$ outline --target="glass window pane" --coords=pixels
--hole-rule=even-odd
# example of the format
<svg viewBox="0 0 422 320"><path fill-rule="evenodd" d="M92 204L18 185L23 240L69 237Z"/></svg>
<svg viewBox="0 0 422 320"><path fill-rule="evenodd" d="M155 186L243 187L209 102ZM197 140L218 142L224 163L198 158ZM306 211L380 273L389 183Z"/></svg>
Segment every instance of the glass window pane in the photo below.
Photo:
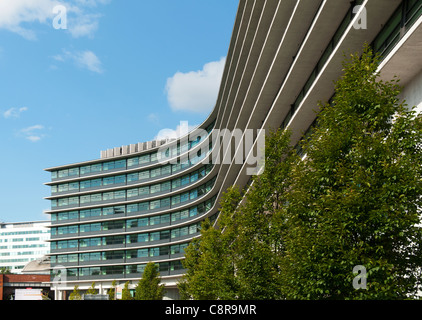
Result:
<svg viewBox="0 0 422 320"><path fill-rule="evenodd" d="M134 181L138 181L139 179L139 173L131 173L133 174L129 174L127 177L127 181L129 182Z"/></svg>
<svg viewBox="0 0 422 320"><path fill-rule="evenodd" d="M128 167L134 166L139 164L139 157L134 157L136 158L132 158L128 159L128 164L127 162Z"/></svg>
<svg viewBox="0 0 422 320"><path fill-rule="evenodd" d="M150 171L148 170L144 171L143 171L139 173L139 179L141 180L145 179L149 179L150 177Z"/></svg>
<svg viewBox="0 0 422 320"><path fill-rule="evenodd" d="M131 189L127 190L127 196L128 198L133 197L139 196L139 189L137 188L135 189Z"/></svg>
<svg viewBox="0 0 422 320"><path fill-rule="evenodd" d="M151 210L160 208L160 200L155 200L157 201L151 201L150 204L150 208Z"/></svg>
<svg viewBox="0 0 422 320"><path fill-rule="evenodd" d="M128 213L137 212L138 210L138 204L132 204L127 206L127 211Z"/></svg>

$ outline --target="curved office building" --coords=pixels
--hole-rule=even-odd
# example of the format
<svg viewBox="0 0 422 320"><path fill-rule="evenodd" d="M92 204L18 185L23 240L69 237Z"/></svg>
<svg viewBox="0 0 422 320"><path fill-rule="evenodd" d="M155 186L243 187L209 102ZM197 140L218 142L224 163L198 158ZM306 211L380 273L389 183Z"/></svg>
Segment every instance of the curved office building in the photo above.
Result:
<svg viewBox="0 0 422 320"><path fill-rule="evenodd" d="M397 74L402 79L403 95L411 105L422 106L422 43L422 0L416 0L265 0L241 0L239 6L216 106L207 119L198 129L173 141L155 141L120 147L101 152L100 159L45 169L51 173L51 211L51 247L52 281L61 278L51 285L58 299L65 299L77 284L84 291L95 281L97 289L105 292L115 279L119 285L129 281L133 289L141 276L147 261L158 263L162 281L167 286L167 298L177 298L177 282L184 272L181 261L184 257L184 249L193 238L200 236L200 224L205 218L218 219L218 202L223 192L231 185L245 186L259 167L259 151L262 146L262 131L280 127L292 129L292 144L296 145L307 131L311 129L316 116L314 111L319 101L329 101L335 91L333 81L341 76L344 53L361 51L365 42L371 44L374 50L382 54L381 74L386 80Z"/></svg>

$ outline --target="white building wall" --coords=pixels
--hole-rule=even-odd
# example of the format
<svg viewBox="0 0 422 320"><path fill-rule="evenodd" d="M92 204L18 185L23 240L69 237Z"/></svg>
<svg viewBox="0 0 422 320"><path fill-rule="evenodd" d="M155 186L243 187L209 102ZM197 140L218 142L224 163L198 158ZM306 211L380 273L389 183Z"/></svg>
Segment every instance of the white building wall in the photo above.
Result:
<svg viewBox="0 0 422 320"><path fill-rule="evenodd" d="M417 108L418 113L422 113L422 72L420 72L406 85L402 92L401 97L401 98L406 100L406 102L410 108L411 107L416 106Z"/></svg>
<svg viewBox="0 0 422 320"><path fill-rule="evenodd" d="M27 263L34 260L42 257L50 252L50 244L45 241L50 239L50 231L47 227L51 222L26 222L24 223L6 223L0 224L0 268L4 267L9 268L12 273L19 274Z"/></svg>

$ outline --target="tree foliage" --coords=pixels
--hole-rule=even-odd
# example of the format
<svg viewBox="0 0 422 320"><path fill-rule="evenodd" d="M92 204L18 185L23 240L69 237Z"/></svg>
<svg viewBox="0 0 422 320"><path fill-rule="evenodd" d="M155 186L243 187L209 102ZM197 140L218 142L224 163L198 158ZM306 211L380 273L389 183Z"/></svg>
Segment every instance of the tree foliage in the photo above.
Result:
<svg viewBox="0 0 422 320"><path fill-rule="evenodd" d="M378 80L377 67L380 60L366 47L362 56L353 55L344 62L344 76L336 83L336 93L331 104L323 106L312 139L305 144L306 158L297 165L292 172L292 191L288 195L289 204L285 209L289 227L283 236L286 240L286 253L282 265L284 277L282 283L288 298L323 299L389 299L411 297L415 295L419 286L421 258L421 233L420 224L422 123L420 117L398 100L400 89L398 78L387 82ZM367 268L367 290L357 290L351 285L355 276L352 271L357 264Z"/></svg>
<svg viewBox="0 0 422 320"><path fill-rule="evenodd" d="M69 298L69 300L82 300L82 296L81 296L79 288L76 284L73 291L70 295Z"/></svg>
<svg viewBox="0 0 422 320"><path fill-rule="evenodd" d="M330 104L322 105L316 126L309 138L302 143L307 156L300 158L291 149L289 133L278 130L268 135L266 142L265 172L255 178L247 192L232 186L224 195L217 225L213 226L207 220L203 225L200 238L193 241L187 249L184 264L188 271L179 287L184 298L203 299L401 299L414 297L421 287L420 274L422 240L420 215L422 187L422 119L398 99L400 88L398 79L381 81L377 72L379 58L366 46L362 55L353 54L344 63L344 74L336 83L334 97ZM353 283L356 276L353 272L354 266L364 266L368 283L366 289L354 288Z"/></svg>
<svg viewBox="0 0 422 320"><path fill-rule="evenodd" d="M108 296L109 296L109 300L116 300L116 287L117 283L116 280L113 280L111 286L107 292Z"/></svg>
<svg viewBox="0 0 422 320"><path fill-rule="evenodd" d="M164 295L164 289L165 291L164 285L160 285L161 281L159 277L158 266L150 261L146 266L142 277L139 281L136 287L135 292L135 300L162 300Z"/></svg>
<svg viewBox="0 0 422 320"><path fill-rule="evenodd" d="M87 294L94 295L98 294L98 292L95 288L95 282L92 282L90 289L89 287L86 293Z"/></svg>
<svg viewBox="0 0 422 320"><path fill-rule="evenodd" d="M130 292L129 285L129 281L127 281L127 283L126 281L122 290L122 299L120 300L133 300L133 298Z"/></svg>

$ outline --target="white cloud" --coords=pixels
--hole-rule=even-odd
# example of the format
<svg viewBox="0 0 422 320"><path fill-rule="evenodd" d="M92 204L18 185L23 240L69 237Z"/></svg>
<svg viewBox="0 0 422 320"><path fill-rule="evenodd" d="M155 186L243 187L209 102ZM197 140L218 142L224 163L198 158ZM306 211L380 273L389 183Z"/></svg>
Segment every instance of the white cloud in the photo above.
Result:
<svg viewBox="0 0 422 320"><path fill-rule="evenodd" d="M63 50L63 54L61 54L51 57L55 60L59 62L65 62L69 60L73 61L78 67L86 69L96 73L103 73L104 71L102 67L102 64L99 58L93 52L88 50L80 52L71 52L67 50Z"/></svg>
<svg viewBox="0 0 422 320"><path fill-rule="evenodd" d="M32 142L37 142L46 136L41 132L45 129L43 125L33 125L35 126L28 127L20 130L20 134L24 136L24 138Z"/></svg>
<svg viewBox="0 0 422 320"><path fill-rule="evenodd" d="M30 29L25 28L20 24L27 23L31 23L36 22L41 23L45 23L54 16L52 8L60 3L55 0L0 0L0 28L6 29L13 32L17 33L27 39L36 40L36 33Z"/></svg>
<svg viewBox="0 0 422 320"><path fill-rule="evenodd" d="M178 72L172 77L167 80L166 90L168 102L173 111L185 111L203 113L210 112L215 105L224 69L226 58L222 58L218 61L205 64L202 70L189 72L187 73Z"/></svg>
<svg viewBox="0 0 422 320"><path fill-rule="evenodd" d="M80 67L85 68L93 72L99 73L103 73L102 64L98 57L91 51L85 51L83 52L78 52L80 53L76 53L75 57L74 55L75 61Z"/></svg>
<svg viewBox="0 0 422 320"><path fill-rule="evenodd" d="M27 107L24 107L20 108L11 108L4 112L3 114L4 118L8 119L11 118L19 118L21 113L28 110L28 108Z"/></svg>
<svg viewBox="0 0 422 320"><path fill-rule="evenodd" d="M102 15L94 14L90 14L88 15L81 15L76 17L69 20L69 31L71 35L75 38L79 38L85 36L92 37L98 29L99 25L99 19Z"/></svg>
<svg viewBox="0 0 422 320"><path fill-rule="evenodd" d="M54 7L61 5L65 7L68 20L67 26L70 34L74 37L88 36L91 37L97 31L100 19L102 15L95 11L100 3L102 5L108 4L111 0L16 0L0 0L0 29L5 29L18 34L27 39L32 40L36 40L37 36L31 25L35 23L49 25L52 27L53 21L56 15L53 11Z"/></svg>

